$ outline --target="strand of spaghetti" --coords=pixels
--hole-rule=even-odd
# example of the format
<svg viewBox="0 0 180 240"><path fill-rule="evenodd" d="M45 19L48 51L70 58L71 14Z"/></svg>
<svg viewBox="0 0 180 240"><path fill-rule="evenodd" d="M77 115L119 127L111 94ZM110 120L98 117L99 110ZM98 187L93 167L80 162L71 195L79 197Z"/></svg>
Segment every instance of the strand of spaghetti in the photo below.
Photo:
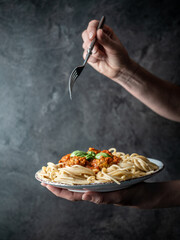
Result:
<svg viewBox="0 0 180 240"><path fill-rule="evenodd" d="M117 183L118 184L120 184L120 182L119 182L114 178L110 175L108 174L106 174L104 169L103 168L101 172L108 178L106 179L108 179Z"/></svg>
<svg viewBox="0 0 180 240"><path fill-rule="evenodd" d="M73 178L82 180L87 179L80 175L77 175L64 169L63 172L63 173L67 173L69 177L70 176L73 177Z"/></svg>
<svg viewBox="0 0 180 240"><path fill-rule="evenodd" d="M81 171L82 169L82 172L88 174L89 172L90 175L94 175L94 173L91 169L84 167L80 165L74 165L71 167L66 167L69 169L73 169L73 172L75 169L75 171L79 169Z"/></svg>
<svg viewBox="0 0 180 240"><path fill-rule="evenodd" d="M134 159L139 162L138 163L140 164L142 170L144 170L146 172L150 170L150 169L147 163L142 160L143 159L138 158Z"/></svg>
<svg viewBox="0 0 180 240"><path fill-rule="evenodd" d="M125 171L133 169L132 168L132 166L125 167L123 168L119 165L112 164L114 165L111 166L106 170L111 171L116 170Z"/></svg>
<svg viewBox="0 0 180 240"><path fill-rule="evenodd" d="M113 155L121 158L121 161L106 168L104 168L100 171L94 169L92 170L86 167L80 165L76 165L63 167L65 163L60 163L56 164L49 162L47 163L47 167L42 167L42 170L38 174L39 178L45 180L49 180L55 182L73 185L74 184L88 184L92 183L115 182L119 185L121 181L133 178L139 177L153 173L154 171L158 169L157 165L151 162L145 157L136 153L130 155L122 152L117 152L115 148L110 148L109 150Z"/></svg>

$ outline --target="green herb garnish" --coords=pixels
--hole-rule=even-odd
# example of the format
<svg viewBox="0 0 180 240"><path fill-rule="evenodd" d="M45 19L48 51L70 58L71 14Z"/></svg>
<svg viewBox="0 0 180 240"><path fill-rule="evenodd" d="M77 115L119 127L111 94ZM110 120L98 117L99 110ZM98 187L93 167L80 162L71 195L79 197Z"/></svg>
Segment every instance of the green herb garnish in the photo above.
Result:
<svg viewBox="0 0 180 240"><path fill-rule="evenodd" d="M77 156L82 157L86 157L87 153L82 151L77 150L73 152L72 152L70 156L71 157Z"/></svg>
<svg viewBox="0 0 180 240"><path fill-rule="evenodd" d="M103 152L101 152L97 154L96 154L92 151L88 151L87 153L82 151L77 150L73 152L72 152L70 156L71 157L77 156L80 157L86 157L87 160L94 159L94 158L99 159L100 159L101 155L103 157L112 157L108 154Z"/></svg>
<svg viewBox="0 0 180 240"><path fill-rule="evenodd" d="M103 152L101 152L99 153L95 156L96 159L100 159L101 155L103 157L113 157L108 154Z"/></svg>
<svg viewBox="0 0 180 240"><path fill-rule="evenodd" d="M96 154L92 151L88 151L87 154L86 158L87 160L95 158Z"/></svg>

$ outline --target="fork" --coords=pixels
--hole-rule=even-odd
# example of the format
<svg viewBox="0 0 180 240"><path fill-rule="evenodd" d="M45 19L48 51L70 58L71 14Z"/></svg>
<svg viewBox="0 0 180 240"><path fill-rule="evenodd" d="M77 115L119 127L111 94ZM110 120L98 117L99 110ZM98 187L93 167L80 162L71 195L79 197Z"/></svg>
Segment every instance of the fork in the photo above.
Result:
<svg viewBox="0 0 180 240"><path fill-rule="evenodd" d="M69 79L69 90L70 98L72 101L72 92L73 86L76 80L79 76L83 70L89 58L92 53L92 51L96 41L96 36L91 43L88 49L87 54L85 58L84 63L80 66L76 67L72 72ZM103 16L102 16L100 21L99 22L97 29L97 30L103 28L103 26L105 21L105 17Z"/></svg>

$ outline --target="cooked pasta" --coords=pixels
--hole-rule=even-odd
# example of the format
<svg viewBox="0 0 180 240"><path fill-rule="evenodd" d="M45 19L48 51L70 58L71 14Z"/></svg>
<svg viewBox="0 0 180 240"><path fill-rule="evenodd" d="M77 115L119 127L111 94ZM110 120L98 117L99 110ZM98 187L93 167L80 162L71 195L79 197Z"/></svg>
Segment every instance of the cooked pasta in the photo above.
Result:
<svg viewBox="0 0 180 240"><path fill-rule="evenodd" d="M47 167L43 167L38 173L38 177L43 180L64 184L73 185L82 185L102 183L110 182L114 182L118 184L122 181L147 175L152 173L158 169L158 166L151 162L145 157L141 155L134 153L130 155L122 152L117 152L115 148L111 148L107 150L100 151L93 148L89 148L88 152L76 151L61 158L58 164L55 164L51 162L48 162Z"/></svg>

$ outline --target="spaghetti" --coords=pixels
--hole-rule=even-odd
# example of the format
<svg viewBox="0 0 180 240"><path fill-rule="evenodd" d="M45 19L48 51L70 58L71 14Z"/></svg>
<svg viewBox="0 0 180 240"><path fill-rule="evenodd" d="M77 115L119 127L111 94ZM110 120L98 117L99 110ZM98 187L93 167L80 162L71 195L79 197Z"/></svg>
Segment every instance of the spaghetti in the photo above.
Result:
<svg viewBox="0 0 180 240"><path fill-rule="evenodd" d="M76 151L70 154L66 155L60 159L58 165L48 161L47 167L43 167L38 173L38 177L43 180L64 184L71 185L82 185L102 183L110 182L114 182L118 184L122 181L147 175L152 173L158 169L158 166L151 162L145 157L141 155L134 153L130 155L122 152L117 152L115 148L107 150L100 151L93 148L89 148L88 152Z"/></svg>

